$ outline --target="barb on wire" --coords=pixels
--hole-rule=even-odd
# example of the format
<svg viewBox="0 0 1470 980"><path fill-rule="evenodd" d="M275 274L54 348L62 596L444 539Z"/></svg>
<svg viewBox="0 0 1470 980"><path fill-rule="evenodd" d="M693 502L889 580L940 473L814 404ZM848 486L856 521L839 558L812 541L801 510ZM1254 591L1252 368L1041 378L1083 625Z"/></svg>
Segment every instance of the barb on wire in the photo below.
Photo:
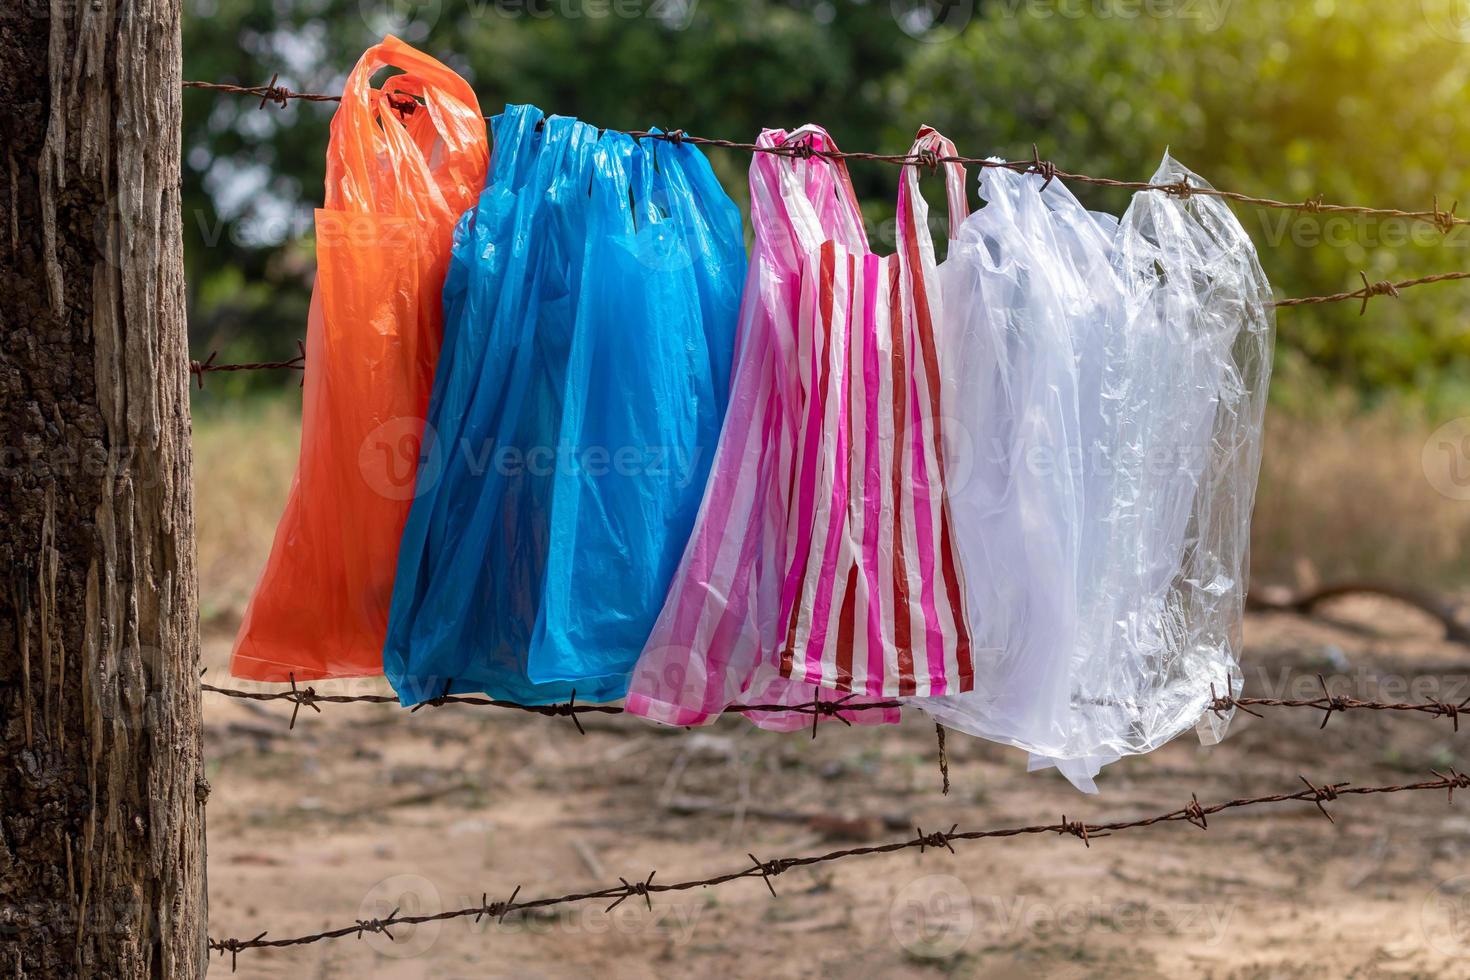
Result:
<svg viewBox="0 0 1470 980"><path fill-rule="evenodd" d="M270 939L265 931L250 939L209 939L209 949L234 957L250 949L295 947L367 932L380 932L392 938L390 927L462 918L503 917L510 911L540 909L588 901L610 901L609 911L631 897L642 897L652 908L652 895L717 886L744 879L760 878L774 897L776 893L771 879L794 868L814 866L848 858L892 853L910 849L925 850L943 848L953 853L955 842L1033 835L1056 834L1078 837L1089 850L1091 841L1124 832L1166 823L1185 822L1207 832L1207 817L1230 810L1292 802L1311 802L1329 821L1334 820L1324 804L1350 797L1445 790L1452 804L1454 789L1470 790L1470 777L1452 768L1446 772L1432 771L1435 778L1414 783L1358 787L1346 782L1315 783L1302 776L1305 788L1298 791L1232 799L1205 805L1193 794L1185 806L1150 817L1094 823L1063 818L1057 823L963 831L956 824L947 831L927 832L915 827L914 836L897 841L764 861L748 853L751 864L741 869L700 879L655 883L656 870L640 881L619 877L619 883L600 889L518 902L519 887L506 903L489 903L485 892L479 905L432 914L400 915L398 910L384 919L362 920L351 925L290 938Z"/></svg>
<svg viewBox="0 0 1470 980"><path fill-rule="evenodd" d="M217 363L218 351L213 351L203 360L191 360L189 367L190 375L196 379L199 388L203 389L205 385L205 375L212 373L224 373L244 371L277 370L293 370L304 371L306 358L304 343L298 340L298 355L287 360L261 362Z"/></svg>
<svg viewBox="0 0 1470 980"><path fill-rule="evenodd" d="M1406 210L1326 203L1321 194L1299 201L1285 201L1193 185L1184 180L1162 184L1140 181L1126 181L1065 171L1041 157L1034 143L1032 159L1011 161L955 156L937 156L930 150L906 155L818 149L806 141L768 147L746 142L696 136L676 127L663 132L635 130L626 133L636 139L657 138L679 145L683 143L801 158L820 156L832 159L854 160L934 167L948 162L983 168L1000 168L1043 176L1043 189L1055 179L1098 186L1137 191L1158 191L1185 199L1195 195L1212 196L1252 206L1317 214L1349 214L1396 218L1427 223L1447 235L1458 225L1470 224L1470 218L1456 216L1458 202L1443 211L1436 195L1429 210ZM295 92L276 84L278 75L265 87L191 81L183 82L184 88L261 97L261 109L269 103L284 107L291 99L318 102L341 102L341 96ZM417 108L417 102L392 103L399 112L409 114Z"/></svg>

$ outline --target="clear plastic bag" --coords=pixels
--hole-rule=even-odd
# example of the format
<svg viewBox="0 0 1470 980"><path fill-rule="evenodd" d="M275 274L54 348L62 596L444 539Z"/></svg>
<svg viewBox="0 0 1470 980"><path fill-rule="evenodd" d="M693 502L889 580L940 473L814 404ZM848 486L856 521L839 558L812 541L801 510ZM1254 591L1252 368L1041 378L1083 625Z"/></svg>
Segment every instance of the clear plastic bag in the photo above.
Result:
<svg viewBox="0 0 1470 980"><path fill-rule="evenodd" d="M1031 769L1055 765L1082 790L1094 791L1099 768L1127 754L1149 752L1197 722L1206 741L1218 740L1229 720L1207 712L1211 687L1236 694L1250 524L1274 331L1270 292L1253 246L1227 205L1212 195L1137 194L1120 222L1084 211L1064 188L1054 181L1039 197L1044 213L1013 192L1016 187L1039 188L1041 177L987 176L987 194L1016 203L1017 230L1009 236L983 218L994 202L971 219L980 232L990 231L988 249L1010 240L1010 256L1032 258L1020 281L1056 270L1076 365L1076 431L1080 445L1059 436L1036 455L1049 464L1054 459L1074 491L1081 488L1080 535L1061 539L1061 551L1076 548L1070 619L1066 599L1042 600L1020 589L1008 600L993 588L986 608L971 607L978 636L995 636L986 619L1036 624L1038 611L1056 613L1072 639L1056 648L1065 652L1066 709L1058 714L1055 687L1035 683L1036 699L1006 707L973 694L923 704L952 726L1032 751ZM1030 629L999 631L1013 645L997 662L1015 664L1030 650L1039 675L1055 685L1057 661L1032 648ZM1209 186L1167 156L1152 182ZM1035 586L1044 583L1029 540L1018 566ZM964 419L994 402L966 401L964 387L950 409ZM1030 480L1040 500L1056 500L1042 491L1053 486L1020 466L1017 487ZM1002 545L961 541L967 558L974 547L994 551ZM1049 621L1039 626L1048 640L1065 639ZM1033 287L1031 309L1049 309ZM946 316L962 316L946 292ZM969 580L985 572L966 566ZM941 272L956 283L959 269ZM1029 330L1037 329L1037 317L1027 317Z"/></svg>
<svg viewBox="0 0 1470 980"><path fill-rule="evenodd" d="M496 121L492 175L478 206L461 223L445 292L447 341L430 409L427 447L436 468L420 482L404 536L384 658L386 673L406 705L451 692L481 691L526 703L619 698L653 624L698 507L728 395L730 362L746 260L739 214L696 147L597 129L526 106L510 106Z"/></svg>
<svg viewBox="0 0 1470 980"><path fill-rule="evenodd" d="M1086 788L1101 766L1123 755L1150 751L1194 725L1207 743L1222 738L1229 721L1207 711L1212 692L1239 694L1242 614L1247 586L1250 515L1254 500L1274 336L1274 312L1270 289L1249 236L1224 201L1214 195L1179 195L1148 191L1137 193L1118 226L1113 263L1125 296L1122 319L1106 329L1100 410L1092 418L1104 459L1088 499L1102 502L1085 524L1078 642L1073 654L1073 743L1057 758L1032 759L1032 767L1055 763L1074 783ZM1208 188L1208 184L1167 155L1150 182Z"/></svg>
<svg viewBox="0 0 1470 980"><path fill-rule="evenodd" d="M1080 468L1079 367L1073 336L1075 325L1091 306L1090 288L1057 239L1054 217L1040 193L1041 179L1004 169L984 168L979 179L984 206L959 226L940 267L946 451L950 463L949 500L967 587L974 647L975 678L972 692L914 702L943 723L973 735L1031 750L1063 750L1067 744L1080 537L1085 511Z"/></svg>

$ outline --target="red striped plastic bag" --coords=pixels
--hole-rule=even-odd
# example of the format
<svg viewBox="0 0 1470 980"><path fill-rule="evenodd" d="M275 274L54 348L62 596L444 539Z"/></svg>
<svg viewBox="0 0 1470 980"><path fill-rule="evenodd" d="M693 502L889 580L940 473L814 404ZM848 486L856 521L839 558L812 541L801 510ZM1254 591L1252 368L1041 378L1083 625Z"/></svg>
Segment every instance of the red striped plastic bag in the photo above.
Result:
<svg viewBox="0 0 1470 980"><path fill-rule="evenodd" d="M812 725L812 714L797 709L818 700L838 701L815 686L781 677L779 653L786 631L781 608L782 584L788 568L787 522L801 394L796 367L797 321L803 272L808 254L829 237L865 251L866 239L844 163L818 155L797 157L757 152L750 171L751 217L755 239L740 315L730 400L698 518L657 622L634 671L627 699L628 711L675 726L708 723L733 704L789 705L793 711L764 711L746 715L752 723L771 730L788 731ZM765 130L758 144L772 149L804 143L819 151L837 148L824 131L811 126L797 131ZM900 713L894 708L838 712L846 720L857 723L894 723Z"/></svg>
<svg viewBox="0 0 1470 980"><path fill-rule="evenodd" d="M904 167L898 197L897 254L882 256L830 239L820 244L805 267L796 331L803 408L798 430L793 498L788 527L792 558L783 588L782 619L788 625L781 656L781 674L830 688L876 696L933 696L970 690L974 675L963 587L946 498L940 371L934 333L939 296L934 249L927 230L927 206L919 192L917 166ZM966 217L963 167L945 165L953 220ZM910 152L955 156L953 144L924 126Z"/></svg>

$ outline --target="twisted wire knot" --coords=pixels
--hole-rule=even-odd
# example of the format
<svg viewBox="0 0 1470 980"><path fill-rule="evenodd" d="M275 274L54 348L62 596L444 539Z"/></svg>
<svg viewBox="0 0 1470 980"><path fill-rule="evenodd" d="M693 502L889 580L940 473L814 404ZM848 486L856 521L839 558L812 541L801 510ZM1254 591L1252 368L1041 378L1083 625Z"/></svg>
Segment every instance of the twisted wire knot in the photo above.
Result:
<svg viewBox="0 0 1470 980"><path fill-rule="evenodd" d="M417 110L419 103L411 96L400 93L392 93L385 97L390 108L404 115L410 115Z"/></svg>
<svg viewBox="0 0 1470 980"><path fill-rule="evenodd" d="M948 831L942 831L925 834L920 827L915 827L917 845L922 855L927 846L937 848L942 847L954 853L950 838L957 830L958 825L954 823Z"/></svg>
<svg viewBox="0 0 1470 980"><path fill-rule="evenodd" d="M392 941L396 941L389 928L394 923L399 910L395 908L393 912L385 919L356 920L357 932L357 938L361 939L365 933L383 933Z"/></svg>
<svg viewBox="0 0 1470 980"><path fill-rule="evenodd" d="M1091 835L1085 821L1070 821L1063 815L1056 831L1060 834L1070 834L1081 839L1086 847L1090 848L1090 839Z"/></svg>
<svg viewBox="0 0 1470 980"><path fill-rule="evenodd" d="M291 691L288 699L292 701L294 705L291 718L287 730L293 730L300 710L303 705L321 714L321 709L317 703L318 696L313 687L309 686L303 689L298 689L293 672L289 676Z"/></svg>
<svg viewBox="0 0 1470 980"><path fill-rule="evenodd" d="M1366 273L1360 271L1360 277L1363 283L1363 288L1357 292L1362 297L1362 304L1360 308L1360 316L1365 314L1369 299L1375 296L1385 295L1398 298L1399 294L1397 286L1391 282L1383 279L1377 282L1371 282L1366 278Z"/></svg>
<svg viewBox="0 0 1470 980"><path fill-rule="evenodd" d="M815 155L816 151L812 143L810 136L806 136L798 140L787 145L787 150L791 156L797 159L804 160L809 160Z"/></svg>
<svg viewBox="0 0 1470 980"><path fill-rule="evenodd" d="M642 881L630 882L625 878L619 877L625 892L615 900L612 904L607 907L606 911L610 912L627 899L636 895L644 898L648 908L652 909L650 889L656 870L649 874L648 878Z"/></svg>
<svg viewBox="0 0 1470 980"><path fill-rule="evenodd" d="M1043 176L1043 183L1040 189L1044 191L1056 177L1058 169L1053 161L1040 159L1039 150L1037 144L1033 142L1033 156L1030 167L1030 172Z"/></svg>
<svg viewBox="0 0 1470 980"><path fill-rule="evenodd" d="M1446 783L1448 802L1452 805L1454 789L1470 789L1470 776L1451 768L1443 774L1437 770L1430 771Z"/></svg>
<svg viewBox="0 0 1470 980"><path fill-rule="evenodd" d="M1323 194L1319 194L1311 198L1306 199L1298 206L1298 210L1310 213L1319 213L1325 208L1325 199Z"/></svg>
<svg viewBox="0 0 1470 980"><path fill-rule="evenodd" d="M474 921L477 923L487 916L496 918L498 922L503 922L505 917L514 907L515 900L522 886L517 885L509 899L503 902L488 902L488 893L482 893L482 900L480 908L476 913Z"/></svg>
<svg viewBox="0 0 1470 980"><path fill-rule="evenodd" d="M198 388L202 391L205 385L205 374L212 371L219 351L211 351L205 361L191 360L189 370L191 375L197 379Z"/></svg>
<svg viewBox="0 0 1470 980"><path fill-rule="evenodd" d="M258 108L263 110L267 105L273 103L282 109L286 108L293 95L289 89L285 87L278 86L279 73L274 73L271 80L262 90L262 98Z"/></svg>
<svg viewBox="0 0 1470 980"><path fill-rule="evenodd" d="M1441 233L1446 235L1450 234L1458 223L1455 213L1458 207L1458 201L1454 202L1447 211L1442 211L1439 207L1437 194L1433 200L1433 208L1431 220L1435 226Z"/></svg>
<svg viewBox="0 0 1470 980"><path fill-rule="evenodd" d="M1334 696L1330 692L1323 676L1320 672L1317 676L1323 692L1324 714L1319 730L1324 729L1334 711L1345 711L1354 703L1353 699L1342 696Z"/></svg>
<svg viewBox="0 0 1470 980"><path fill-rule="evenodd" d="M755 871L759 873L772 896L776 898L776 893L770 879L790 869L796 863L790 858L781 858L768 861L762 861L753 854L748 852L747 856L752 860Z"/></svg>
<svg viewBox="0 0 1470 980"><path fill-rule="evenodd" d="M1458 704L1440 701L1430 702L1436 715L1451 718L1454 731L1458 732L1458 714L1470 706L1470 697Z"/></svg>
<svg viewBox="0 0 1470 980"><path fill-rule="evenodd" d="M1316 786L1303 775L1298 776L1314 795L1313 801L1321 813L1331 822L1335 824L1335 820L1325 807L1323 803L1338 800L1338 790L1348 785L1347 783L1331 784L1325 784L1321 787Z"/></svg>

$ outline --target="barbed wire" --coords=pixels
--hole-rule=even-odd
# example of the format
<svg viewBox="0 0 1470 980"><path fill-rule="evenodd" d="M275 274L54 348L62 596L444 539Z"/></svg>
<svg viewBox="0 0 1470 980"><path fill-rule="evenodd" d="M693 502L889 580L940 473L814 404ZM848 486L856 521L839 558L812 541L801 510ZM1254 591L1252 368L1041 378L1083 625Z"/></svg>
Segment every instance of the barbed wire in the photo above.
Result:
<svg viewBox="0 0 1470 980"><path fill-rule="evenodd" d="M298 355L287 360L261 362L217 363L218 351L213 351L203 360L191 360L189 370L191 377L196 379L199 389L203 389L205 385L205 375L212 373L223 373L247 371L278 370L291 370L304 371L306 359L304 342L298 340Z"/></svg>
<svg viewBox="0 0 1470 980"><path fill-rule="evenodd" d="M1304 790L1233 799L1203 805L1193 793L1185 806L1149 817L1094 823L1069 819L1064 813L1058 822L1003 828L961 831L956 823L948 831L926 832L916 826L913 837L886 843L845 848L820 854L762 860L750 852L750 866L710 877L671 882L655 882L656 870L636 881L620 876L618 884L594 890L517 902L521 889L518 885L506 900L491 901L486 891L478 905L431 914L401 915L398 908L385 918L361 919L351 925L290 938L270 939L266 930L249 939L208 939L209 948L222 956L229 952L233 972L239 953L253 949L295 947L343 937L381 933L394 942L393 927L473 917L476 922L488 917L501 921L512 912L540 909L597 900L611 900L607 912L631 898L643 898L651 910L653 895L716 886L745 879L760 878L775 898L773 879L792 869L819 865L848 858L892 853L909 849L945 849L954 854L954 842L1044 834L1077 836L1089 849L1092 840L1164 823L1187 822L1203 831L1209 830L1208 817L1230 810L1290 802L1311 802L1328 821L1336 823L1325 804L1348 797L1445 790L1452 805L1454 789L1470 790L1470 777L1452 768L1446 772L1430 771L1437 778L1414 783L1357 787L1343 781L1318 785L1300 775Z"/></svg>
<svg viewBox="0 0 1470 980"><path fill-rule="evenodd" d="M1210 688L1210 699L1204 709L1220 717L1237 708L1256 717L1263 717L1255 708L1297 708L1324 712L1320 728L1324 728L1334 713L1354 711L1401 712L1449 719L1457 733L1459 713L1470 712L1470 697L1457 703L1430 699L1419 702L1389 702L1332 694L1324 675L1316 674L1323 694L1313 698L1248 697L1218 694L1213 684ZM289 689L270 691L252 691L201 684L201 691L230 698L260 702L286 702L293 706L287 729L293 729L302 706L320 713L322 704L402 704L395 695L368 695L320 694L312 686L299 687L292 676ZM583 714L619 715L627 712L621 705L576 703L574 690L569 701L542 705L530 705L482 696L448 694L448 683L445 694L413 705L410 711L456 704L518 711L550 717L569 717L580 733L586 734L577 717ZM835 718L850 726L843 713L905 708L901 700L858 700L858 695L850 694L830 700L815 700L795 705L773 704L735 704L723 709L723 714L740 715L781 712L809 715L813 718L812 737L823 718Z"/></svg>
<svg viewBox="0 0 1470 980"><path fill-rule="evenodd" d="M390 695L354 695L320 694L312 686L298 687L293 674L289 689L270 691L253 691L219 687L205 683L201 683L201 691L236 699L263 702L286 702L294 705L287 729L293 729L302 706L320 713L320 704L402 704L398 697ZM574 689L568 702L533 705L483 696L448 694L451 682L445 684L445 694L415 704L409 712L455 704L519 711L550 717L569 717L581 735L586 733L577 718L583 714L624 714L627 710L619 705L576 703ZM734 704L724 708L722 714L794 713L813 717L812 738L816 735L817 726L823 718L834 718L847 726L851 724L843 713L903 708L903 702L898 700L859 700L858 694L849 694L829 700L815 700L793 705L768 703Z"/></svg>
<svg viewBox="0 0 1470 980"><path fill-rule="evenodd" d="M853 160L922 166L932 171L947 163L1039 174L1045 178L1043 187L1055 179L1125 190L1162 192L1185 199L1195 195L1212 196L1252 206L1317 214L1348 214L1394 218L1429 223L1446 235L1459 225L1470 224L1470 218L1457 216L1458 200L1447 209L1441 209L1436 195L1429 210L1408 210L1328 203L1321 194L1299 201L1287 201L1192 185L1185 179L1165 184L1122 180L1066 171L1040 156L1034 143L1031 160L1000 161L993 159L940 155L931 151L905 154L894 154L818 149L807 139L779 146L763 146L753 143L694 135L677 128L664 131L629 130L626 134L636 139L657 138L677 145L684 143L806 159L815 156L844 160ZM292 99L313 102L341 102L341 96L298 92L277 84L278 73L267 86L242 86L224 83L184 81L183 88L260 97L260 109L271 103L284 108ZM395 93L393 107L404 114L412 113L420 103L407 96Z"/></svg>

